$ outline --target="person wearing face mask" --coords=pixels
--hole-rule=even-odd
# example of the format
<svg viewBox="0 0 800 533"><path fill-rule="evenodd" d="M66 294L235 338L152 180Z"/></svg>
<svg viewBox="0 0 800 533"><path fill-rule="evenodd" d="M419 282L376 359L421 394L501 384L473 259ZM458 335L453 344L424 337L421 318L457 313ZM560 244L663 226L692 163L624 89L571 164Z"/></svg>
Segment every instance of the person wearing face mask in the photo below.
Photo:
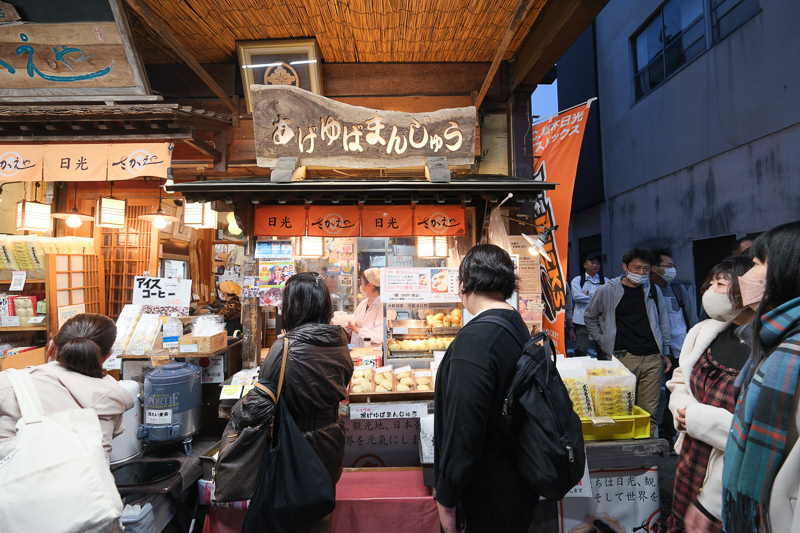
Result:
<svg viewBox="0 0 800 533"><path fill-rule="evenodd" d="M380 268L368 268L360 274L360 291L364 298L357 307L353 319L348 322L346 329L351 332L351 340L355 347L365 347L364 339L370 339L371 345L380 345L383 341L384 336L383 329L383 319L380 298Z"/></svg>
<svg viewBox="0 0 800 533"><path fill-rule="evenodd" d="M735 379L749 356L749 325L755 315L751 309L742 305L741 276L754 266L751 258L735 256L724 260L711 270L703 286L703 305L711 318L695 325L686 336L677 367L667 385L670 392L669 409L673 416L675 428L681 433L674 447L679 456L675 477L672 512L667 522L667 532L679 532L687 530L684 523L685 516L701 513L716 524L713 531L721 532L721 496L722 458L735 403L733 391Z"/></svg>
<svg viewBox="0 0 800 533"><path fill-rule="evenodd" d="M584 319L590 337L598 343L599 353L597 358L614 356L636 376L636 404L647 412L651 419L650 430L651 436L656 436L659 399L663 374L671 369L670 350L670 325L665 300L659 288L648 281L653 260L652 252L645 248L632 248L623 255L623 267L625 275L611 280L597 290L586 308Z"/></svg>
<svg viewBox="0 0 800 533"><path fill-rule="evenodd" d="M723 521L725 531L800 532L800 508L796 507L800 491L800 446L797 441L800 430L800 388L797 383L800 372L800 220L773 228L755 239L751 248L755 266L739 279L743 304L756 309L756 319L753 324L752 350L736 384L737 402L725 449L722 481ZM709 531L701 520L697 526L697 531Z"/></svg>

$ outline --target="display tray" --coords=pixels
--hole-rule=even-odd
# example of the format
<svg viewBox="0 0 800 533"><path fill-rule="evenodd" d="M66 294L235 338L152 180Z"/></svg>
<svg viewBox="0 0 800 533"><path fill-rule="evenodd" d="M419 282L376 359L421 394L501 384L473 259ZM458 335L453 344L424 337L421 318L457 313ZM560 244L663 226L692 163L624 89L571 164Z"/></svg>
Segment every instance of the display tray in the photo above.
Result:
<svg viewBox="0 0 800 533"><path fill-rule="evenodd" d="M434 400L434 390L429 391L388 392L368 393L350 393L349 398L349 403L393 402L408 402L430 400Z"/></svg>
<svg viewBox="0 0 800 533"><path fill-rule="evenodd" d="M426 330L427 326L427 322L424 320L417 320L405 319L403 320L390 320L386 322L390 328L400 327L398 328L414 328Z"/></svg>
<svg viewBox="0 0 800 533"><path fill-rule="evenodd" d="M389 357L392 358L428 358L432 357L430 350L421 350L417 351L409 350L404 351L402 350L389 350Z"/></svg>
<svg viewBox="0 0 800 533"><path fill-rule="evenodd" d="M435 327L431 328L434 335L456 335L461 330L460 326L456 327Z"/></svg>
<svg viewBox="0 0 800 533"><path fill-rule="evenodd" d="M428 331L426 327L415 328L403 327L392 327L391 330L393 336L401 337L416 336L428 336Z"/></svg>
<svg viewBox="0 0 800 533"><path fill-rule="evenodd" d="M650 437L650 417L648 413L638 406L634 406L634 415L615 415L611 417L616 423L616 426L601 426L597 427L593 426L590 419L581 417L582 429L585 441L619 440L624 439L645 439Z"/></svg>

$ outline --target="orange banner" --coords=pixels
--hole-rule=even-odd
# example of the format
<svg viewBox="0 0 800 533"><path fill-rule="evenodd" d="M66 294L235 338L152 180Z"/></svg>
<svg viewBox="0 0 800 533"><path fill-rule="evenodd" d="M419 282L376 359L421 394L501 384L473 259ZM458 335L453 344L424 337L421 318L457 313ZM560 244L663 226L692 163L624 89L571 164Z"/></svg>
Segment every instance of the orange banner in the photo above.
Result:
<svg viewBox="0 0 800 533"><path fill-rule="evenodd" d="M544 244L550 261L542 261L542 288L544 308L543 313L543 328L556 343L558 353L566 353L566 343L564 337L564 314L566 302L565 286L568 282L558 250L568 251L568 233L571 205L578 160L592 100L584 104L563 112L533 126L534 181L552 181L559 184L555 189L546 193L536 203L534 224L545 227L539 233L558 225L559 229L551 233Z"/></svg>
<svg viewBox="0 0 800 533"><path fill-rule="evenodd" d="M390 206L363 206L361 216L361 236L366 237L408 237L413 236L413 229L412 212L409 206L398 207Z"/></svg>
<svg viewBox="0 0 800 533"><path fill-rule="evenodd" d="M44 145L0 145L0 181L38 181L42 180Z"/></svg>
<svg viewBox="0 0 800 533"><path fill-rule="evenodd" d="M335 237L358 237L360 230L360 214L358 208L354 206L312 206L309 207L308 216L308 231L307 235L312 236Z"/></svg>
<svg viewBox="0 0 800 533"><path fill-rule="evenodd" d="M440 235L453 236L465 234L465 208L455 205L417 205L414 210L414 234L418 236L435 236Z"/></svg>
<svg viewBox="0 0 800 533"><path fill-rule="evenodd" d="M91 181L124 180L145 176L166 178L168 169L171 163L171 143L159 143L93 144L11 145L0 145L0 181Z"/></svg>
<svg viewBox="0 0 800 533"><path fill-rule="evenodd" d="M256 236L278 236L283 237L304 236L306 224L306 207L301 205L299 206L274 206L258 207L255 209L254 226L254 232Z"/></svg>

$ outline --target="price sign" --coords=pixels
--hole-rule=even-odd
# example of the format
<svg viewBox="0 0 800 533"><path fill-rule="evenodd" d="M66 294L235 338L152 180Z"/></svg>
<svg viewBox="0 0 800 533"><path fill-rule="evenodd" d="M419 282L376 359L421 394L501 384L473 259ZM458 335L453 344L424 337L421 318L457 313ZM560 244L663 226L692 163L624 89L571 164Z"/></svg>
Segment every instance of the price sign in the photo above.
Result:
<svg viewBox="0 0 800 533"><path fill-rule="evenodd" d="M196 344L182 344L184 345L180 345L179 350L180 353L197 353L198 349L198 345Z"/></svg>
<svg viewBox="0 0 800 533"><path fill-rule="evenodd" d="M137 276L134 281L133 305L145 305L167 307L189 307L191 299L191 280L180 280L172 278L161 278Z"/></svg>
<svg viewBox="0 0 800 533"><path fill-rule="evenodd" d="M45 316L38 316L34 317L30 317L28 320L28 324L39 324L43 322L45 318Z"/></svg>
<svg viewBox="0 0 800 533"><path fill-rule="evenodd" d="M3 327L16 327L20 326L20 316L3 316L0 320L1 320L0 324Z"/></svg>
<svg viewBox="0 0 800 533"><path fill-rule="evenodd" d="M18 291L23 290L26 280L27 275L26 271L13 271L12 276L12 280L10 285L9 290L14 291Z"/></svg>

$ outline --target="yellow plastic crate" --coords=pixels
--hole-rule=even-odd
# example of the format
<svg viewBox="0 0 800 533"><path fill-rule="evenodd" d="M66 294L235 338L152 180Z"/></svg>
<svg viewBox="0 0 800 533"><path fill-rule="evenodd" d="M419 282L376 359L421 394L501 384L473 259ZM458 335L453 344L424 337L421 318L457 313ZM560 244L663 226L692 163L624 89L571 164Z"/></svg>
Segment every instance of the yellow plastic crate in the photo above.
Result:
<svg viewBox="0 0 800 533"><path fill-rule="evenodd" d="M589 418L581 418L582 424L582 429L585 441L617 440L626 439L641 439L650 437L650 415L638 406L634 406L634 414L627 416L611 416L617 424L616 426L603 426L597 427L593 426Z"/></svg>

